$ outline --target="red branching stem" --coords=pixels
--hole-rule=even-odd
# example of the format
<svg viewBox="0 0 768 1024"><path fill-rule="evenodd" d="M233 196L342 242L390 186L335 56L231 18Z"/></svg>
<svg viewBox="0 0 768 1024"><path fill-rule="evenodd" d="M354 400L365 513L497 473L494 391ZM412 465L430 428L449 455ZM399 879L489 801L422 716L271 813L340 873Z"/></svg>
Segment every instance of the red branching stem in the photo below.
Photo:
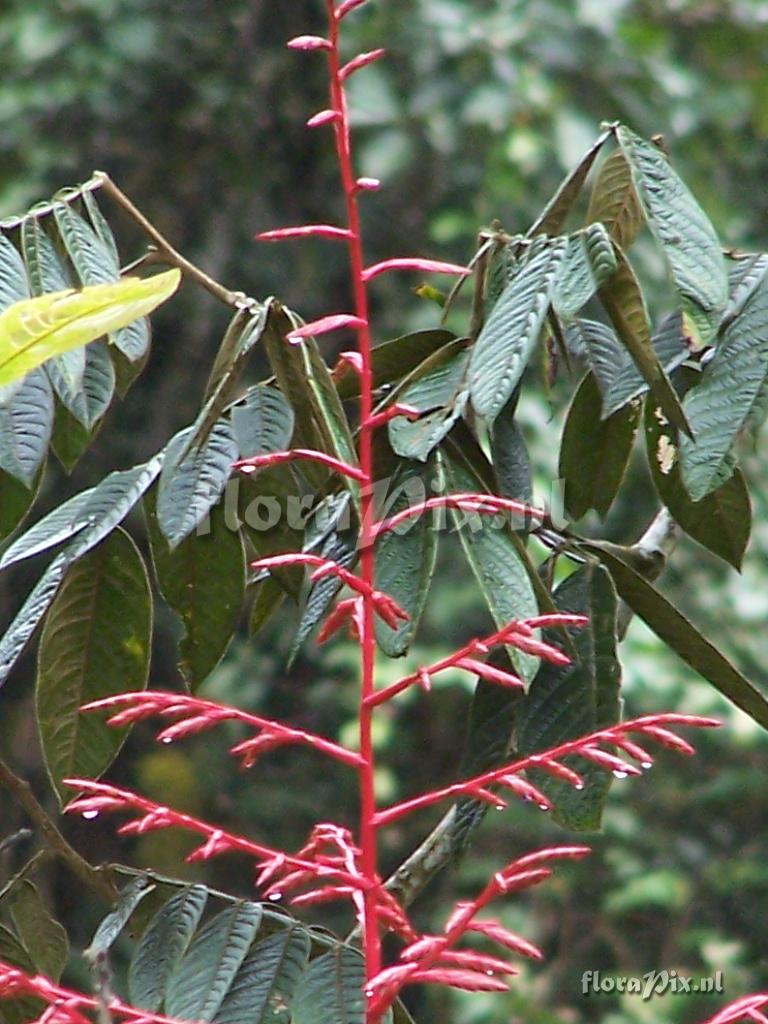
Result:
<svg viewBox="0 0 768 1024"><path fill-rule="evenodd" d="M543 519L546 514L542 511L515 500L482 493L455 493L427 499L407 508L393 516L377 522L373 526L374 538L382 533L393 530L410 518L417 517L428 511L439 508L449 508L472 513L494 515L505 512L527 517Z"/></svg>
<svg viewBox="0 0 768 1024"><path fill-rule="evenodd" d="M556 762L570 754L580 755L606 769L625 775L638 774L639 770L632 765L599 749L599 744L621 746L615 741L630 732L655 739L662 744L687 753L670 741L669 735L680 743L680 739L663 727L669 725L701 727L717 727L720 723L713 719L671 713L646 716L583 736L541 753L535 754L454 784L407 800L380 811L376 814L376 825L383 827L415 811L432 805L450 797L471 796L482 798L482 789L490 784L499 783L514 788L513 777L524 770L537 768L547 771L549 763ZM534 787L530 797L537 800ZM596 759L595 750L604 756ZM661 733L669 734L662 739Z"/></svg>
<svg viewBox="0 0 768 1024"><path fill-rule="evenodd" d="M768 993L763 992L743 997L729 1004L703 1024L740 1024L747 1021L758 1022L758 1024L768 1024Z"/></svg>
<svg viewBox="0 0 768 1024"><path fill-rule="evenodd" d="M83 711L119 710L108 719L109 726L120 727L155 716L174 719L174 724L163 729L157 737L160 742L168 743L205 730L223 721L238 721L260 731L259 737L237 743L229 750L232 755L242 757L243 767L249 767L259 752L287 744L306 745L340 762L359 769L362 762L360 755L334 742L307 731L295 728L231 707L183 694L168 693L163 691L140 691L115 695L84 705Z"/></svg>
<svg viewBox="0 0 768 1024"><path fill-rule="evenodd" d="M240 460L234 463L234 467L245 473L254 473L260 468L276 465L296 460L310 460L326 466L354 480L363 481L364 475L360 468L348 464L326 453L310 449L297 448L285 451L269 453Z"/></svg>

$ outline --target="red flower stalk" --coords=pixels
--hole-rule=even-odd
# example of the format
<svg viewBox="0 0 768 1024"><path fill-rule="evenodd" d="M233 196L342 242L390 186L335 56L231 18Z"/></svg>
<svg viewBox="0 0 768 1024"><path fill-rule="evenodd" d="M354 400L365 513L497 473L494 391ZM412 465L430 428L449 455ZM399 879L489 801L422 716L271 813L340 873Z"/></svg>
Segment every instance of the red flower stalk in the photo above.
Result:
<svg viewBox="0 0 768 1024"><path fill-rule="evenodd" d="M768 1024L768 993L757 993L737 1000L729 1004L713 1017L707 1020L704 1024L739 1024L750 1021L760 1024Z"/></svg>
<svg viewBox="0 0 768 1024"><path fill-rule="evenodd" d="M361 470L325 453L309 449L292 449L287 451L269 453L237 461L233 465L242 472L251 473L261 468L276 465L295 460L310 460L326 466L352 479L360 481L364 479Z"/></svg>

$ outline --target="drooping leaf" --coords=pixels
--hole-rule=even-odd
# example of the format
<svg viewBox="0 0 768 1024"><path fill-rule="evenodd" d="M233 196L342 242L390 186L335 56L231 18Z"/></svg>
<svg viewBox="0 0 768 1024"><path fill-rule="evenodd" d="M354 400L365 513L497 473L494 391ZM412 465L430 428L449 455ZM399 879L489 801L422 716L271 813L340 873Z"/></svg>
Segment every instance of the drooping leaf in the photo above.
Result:
<svg viewBox="0 0 768 1024"><path fill-rule="evenodd" d="M691 193L659 149L621 125L617 130L617 137L623 153L631 167L636 187L650 227L662 245L689 324L695 333L699 348L709 343L715 335L728 299L727 277L721 246L713 227Z"/></svg>
<svg viewBox="0 0 768 1024"><path fill-rule="evenodd" d="M81 346L123 326L140 316L146 315L173 294L180 281L180 271L170 270L147 279L125 278L114 284L91 286L80 291L55 293L17 302L0 315L0 385L11 383L52 357Z"/></svg>
<svg viewBox="0 0 768 1024"><path fill-rule="evenodd" d="M88 346L85 352L85 362L79 391L73 396L65 396L66 400L61 395L61 388L57 393L64 406L71 414L88 432L92 433L96 425L102 418L109 407L115 392L116 380L115 370L107 349L103 343L97 342ZM51 374L54 383L58 376L55 369Z"/></svg>
<svg viewBox="0 0 768 1024"><path fill-rule="evenodd" d="M208 531L187 536L174 550L170 548L157 523L154 493L144 498L153 565L161 594L181 620L185 631L178 644L179 669L187 685L193 692L214 669L227 649L236 629L245 595L245 554L241 535L235 524L230 522L223 504L216 505L211 513Z"/></svg>
<svg viewBox="0 0 768 1024"><path fill-rule="evenodd" d="M617 595L609 573L600 566L588 562L559 585L554 595L557 606L561 611L588 615L589 621L585 627L569 630L575 656L568 667L543 663L519 709L518 752L523 756L543 751L602 728L614 725L620 720L620 689L621 670L617 655ZM554 818L564 827L578 831L599 829L612 774L575 757L571 766L584 778L584 788L579 790L540 771L530 773L533 781L554 803ZM544 639L556 646L562 646L563 630L544 630Z"/></svg>
<svg viewBox="0 0 768 1024"><path fill-rule="evenodd" d="M221 912L198 931L180 962L170 977L165 998L165 1012L169 1016L184 1020L209 1022L214 1020L246 956L259 928L262 916L261 907L256 903L243 902Z"/></svg>
<svg viewBox="0 0 768 1024"><path fill-rule="evenodd" d="M618 270L599 290L600 299L621 341L631 356L642 377L648 385L653 396L671 423L683 432L690 433L690 429L678 398L653 348L650 323L644 299L632 267L622 252L617 250Z"/></svg>
<svg viewBox="0 0 768 1024"><path fill-rule="evenodd" d="M40 368L31 372L16 385L0 388L0 468L30 489L46 457L52 430L54 408L52 391L46 375Z"/></svg>
<svg viewBox="0 0 768 1024"><path fill-rule="evenodd" d="M601 322L580 318L567 325L564 332L567 349L573 355L585 361L594 374L598 386L603 397L607 393L618 375L629 364L634 365L628 353L611 328Z"/></svg>
<svg viewBox="0 0 768 1024"><path fill-rule="evenodd" d="M630 566L612 546L604 542L581 541L581 546L597 555L610 571L619 595L653 632L687 664L706 679L725 697L764 727L768 728L768 701L758 689L661 593Z"/></svg>
<svg viewBox="0 0 768 1024"><path fill-rule="evenodd" d="M472 350L469 365L469 384L472 403L476 412L491 424L506 403L520 379L538 339L567 250L567 239L556 238L534 242L488 317Z"/></svg>
<svg viewBox="0 0 768 1024"><path fill-rule="evenodd" d="M597 222L604 224L610 236L622 250L626 251L632 243L645 223L645 216L634 185L631 169L621 149L619 147L602 162L593 187L586 219L588 223Z"/></svg>
<svg viewBox="0 0 768 1024"><path fill-rule="evenodd" d="M617 265L613 244L605 227L599 223L594 223L569 237L562 268L553 292L552 301L556 313L565 319L570 319L592 298L599 286L615 272Z"/></svg>
<svg viewBox="0 0 768 1024"><path fill-rule="evenodd" d="M428 329L411 333L376 346L372 353L374 388L378 389L399 380L412 371L425 360L456 339L452 332L442 329ZM347 362L332 372L339 396L343 400L354 398L359 394L359 375Z"/></svg>
<svg viewBox="0 0 768 1024"><path fill-rule="evenodd" d="M154 890L155 886L147 876L139 875L127 884L121 891L114 909L101 920L88 947L83 953L86 958L93 961L107 953L125 928L139 904Z"/></svg>
<svg viewBox="0 0 768 1024"><path fill-rule="evenodd" d="M681 442L682 476L692 499L697 500L711 492L720 482L726 460L740 431L747 425L753 411L760 401L763 385L768 375L768 280L764 277L745 303L742 311L725 329L713 357L705 366L699 383L687 393L684 406L696 439L685 438Z"/></svg>
<svg viewBox="0 0 768 1024"><path fill-rule="evenodd" d="M0 640L0 688L4 683L8 676L51 604L64 577L68 563L65 555L61 554L53 560L35 586Z"/></svg>
<svg viewBox="0 0 768 1024"><path fill-rule="evenodd" d="M249 458L260 455L286 450L289 446L294 427L295 418L291 407L283 396L277 389L262 385L258 385L249 389L243 400L234 407L231 414L232 424L239 451L239 458Z"/></svg>
<svg viewBox="0 0 768 1024"><path fill-rule="evenodd" d="M4 999L0 1005L0 1019L3 1024L24 1024L37 1018L46 1006L41 1000L28 997L14 998ZM0 960L13 966L17 967L30 974L34 974L36 969L29 952L13 932L4 925L0 925Z"/></svg>
<svg viewBox="0 0 768 1024"><path fill-rule="evenodd" d="M435 566L438 536L433 513L426 513L416 518L407 520L401 527L383 534L376 544L375 587L393 597L410 618L394 629L380 619L376 620L376 637L381 650L389 657L400 657L406 653L414 639L425 604ZM391 493L387 495L386 515L393 515L409 506L418 504L432 496L437 479L436 466L431 462L425 466L403 463L391 482Z"/></svg>
<svg viewBox="0 0 768 1024"><path fill-rule="evenodd" d="M516 402L508 402L496 418L491 435L491 457L498 485L498 494L505 497L531 504L533 496L533 485L531 464L525 439L515 419Z"/></svg>
<svg viewBox="0 0 768 1024"><path fill-rule="evenodd" d="M462 351L415 381L399 393L398 400L419 410L425 414L413 422L402 416L394 417L389 424L389 440L394 451L403 458L416 459L425 462L431 452L445 436L462 413L467 400L466 379L468 355Z"/></svg>
<svg viewBox="0 0 768 1024"><path fill-rule="evenodd" d="M30 296L30 290L24 263L17 249L4 234L0 233L0 313L15 303Z"/></svg>
<svg viewBox="0 0 768 1024"><path fill-rule="evenodd" d="M606 420L600 420L600 394L594 375L590 373L581 382L569 409L562 436L558 472L565 482L565 507L576 520L592 507L602 516L606 516L619 489L627 467L638 428L642 406L637 402L624 408Z"/></svg>
<svg viewBox="0 0 768 1024"><path fill-rule="evenodd" d="M238 455L237 446L230 422L220 419L200 446L190 448L188 443L194 427L180 431L167 446L159 481L157 501L157 517L160 528L173 549L194 531L223 493L234 462Z"/></svg>
<svg viewBox="0 0 768 1024"><path fill-rule="evenodd" d="M27 879L22 879L14 887L10 896L10 910L16 930L24 946L30 953L37 971L57 982L68 958L69 943L66 930L50 913L41 897L38 888Z"/></svg>
<svg viewBox="0 0 768 1024"><path fill-rule="evenodd" d="M184 955L198 925L207 900L207 891L204 886L192 886L171 897L154 916L144 932L132 958L128 974L128 981L131 1004L151 1012L158 1012L162 1006L169 979Z"/></svg>
<svg viewBox="0 0 768 1024"><path fill-rule="evenodd" d="M555 235L562 231L567 217L578 197L597 156L612 132L606 128L581 159L574 170L567 177L529 231L529 236L542 234Z"/></svg>
<svg viewBox="0 0 768 1024"><path fill-rule="evenodd" d="M214 1024L240 1024L244 1020L257 1024L290 1024L291 1018L290 1007L294 994L307 965L311 943L307 930L296 924L288 924L273 934L255 940L236 975L228 993L214 1019Z"/></svg>
<svg viewBox="0 0 768 1024"><path fill-rule="evenodd" d="M4 541L18 526L22 522L35 500L42 478L42 472L38 474L30 490L5 471L0 469L0 542Z"/></svg>
<svg viewBox="0 0 768 1024"><path fill-rule="evenodd" d="M36 700L42 748L49 775L60 800L67 794L61 779L71 775L96 778L108 767L125 739L126 731L109 728L101 717L78 711L84 703L124 690L140 690L146 686L149 664L152 612L151 595L144 562L132 539L121 530L114 530L102 543L70 565L47 617L39 649Z"/></svg>
<svg viewBox="0 0 768 1024"><path fill-rule="evenodd" d="M498 629L514 620L525 619L538 614L537 602L529 576L511 533L509 523L502 517L492 517L475 513L451 512L452 518L471 568L477 580L491 616ZM444 464L449 493L471 492L477 489L477 480L459 463L451 459L445 459ZM538 658L517 651L509 652L519 674L529 682L538 668Z"/></svg>
<svg viewBox="0 0 768 1024"><path fill-rule="evenodd" d="M358 951L344 946L338 946L311 961L299 984L294 997L292 1024L364 1024L365 1012L365 1001L363 992L364 974L362 957Z"/></svg>
<svg viewBox="0 0 768 1024"><path fill-rule="evenodd" d="M725 327L734 319L741 314L747 302L758 287L762 286L768 270L768 253L758 253L741 256L731 256L728 262L729 290L729 301L723 316L721 328Z"/></svg>
<svg viewBox="0 0 768 1024"><path fill-rule="evenodd" d="M90 223L114 264L119 266L119 254L112 230L100 209L93 189L86 188L79 194L87 213Z"/></svg>
<svg viewBox="0 0 768 1024"><path fill-rule="evenodd" d="M666 421L659 409L649 402L645 414L645 428L646 448L652 477L659 496L677 524L692 538L739 570L749 540L751 525L751 509L749 495L743 475L738 470L724 483L697 502L692 501L683 483L680 467L678 432Z"/></svg>

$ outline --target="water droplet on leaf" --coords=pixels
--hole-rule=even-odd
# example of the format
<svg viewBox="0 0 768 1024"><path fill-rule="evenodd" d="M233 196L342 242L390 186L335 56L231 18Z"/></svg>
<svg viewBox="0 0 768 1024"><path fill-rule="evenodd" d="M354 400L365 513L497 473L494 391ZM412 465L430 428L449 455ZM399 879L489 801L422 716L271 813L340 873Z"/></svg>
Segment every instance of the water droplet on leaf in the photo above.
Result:
<svg viewBox="0 0 768 1024"><path fill-rule="evenodd" d="M97 818L99 814L99 810L87 810L82 812L82 817L87 820L92 820Z"/></svg>
<svg viewBox="0 0 768 1024"><path fill-rule="evenodd" d="M652 762L648 761L645 761L641 762L641 767L646 770L650 769L652 766Z"/></svg>
<svg viewBox="0 0 768 1024"><path fill-rule="evenodd" d="M274 892L268 896L269 900L276 902L282 899L282 893L278 892Z"/></svg>
<svg viewBox="0 0 768 1024"><path fill-rule="evenodd" d="M615 769L612 774L613 774L615 778L620 779L624 779L628 777L628 772L617 769Z"/></svg>

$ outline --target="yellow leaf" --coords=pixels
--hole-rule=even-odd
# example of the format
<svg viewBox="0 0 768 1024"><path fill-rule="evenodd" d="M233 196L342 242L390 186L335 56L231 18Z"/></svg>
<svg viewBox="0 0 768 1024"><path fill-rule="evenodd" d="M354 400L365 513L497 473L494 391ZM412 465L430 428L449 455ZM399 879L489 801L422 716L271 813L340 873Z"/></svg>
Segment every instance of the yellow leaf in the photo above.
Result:
<svg viewBox="0 0 768 1024"><path fill-rule="evenodd" d="M114 283L95 285L76 290L61 291L17 302L0 314L0 386L11 383L52 357L82 346L121 328L148 314L176 291L181 277L180 270L173 269L146 279L126 278Z"/></svg>

